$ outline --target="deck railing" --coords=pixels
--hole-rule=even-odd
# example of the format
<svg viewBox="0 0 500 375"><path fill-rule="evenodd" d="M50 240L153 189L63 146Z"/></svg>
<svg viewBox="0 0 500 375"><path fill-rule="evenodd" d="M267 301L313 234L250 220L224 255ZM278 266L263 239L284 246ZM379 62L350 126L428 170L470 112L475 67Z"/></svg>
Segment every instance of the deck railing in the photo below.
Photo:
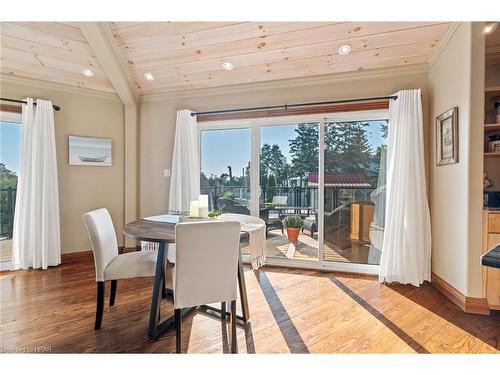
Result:
<svg viewBox="0 0 500 375"><path fill-rule="evenodd" d="M314 209L318 209L319 195L318 187L290 187L273 187L261 188L260 195L260 203L261 207L273 207L273 205L282 206L305 207ZM220 208L220 201L233 201L243 206L249 207L250 197L250 187L232 186L202 186L201 193L209 196L209 203L210 209ZM335 187L325 187L325 211L331 211L340 206L348 202L364 200L371 200L371 194L376 189L373 187L353 188Z"/></svg>
<svg viewBox="0 0 500 375"><path fill-rule="evenodd" d="M14 214L17 189L9 187L10 188L1 188L0 191L0 237L12 238Z"/></svg>

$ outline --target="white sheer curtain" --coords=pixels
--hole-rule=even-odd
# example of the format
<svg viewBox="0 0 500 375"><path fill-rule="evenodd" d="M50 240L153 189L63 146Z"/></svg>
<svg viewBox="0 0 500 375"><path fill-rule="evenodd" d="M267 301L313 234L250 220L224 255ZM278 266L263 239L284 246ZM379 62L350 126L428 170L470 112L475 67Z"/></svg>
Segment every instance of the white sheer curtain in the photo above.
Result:
<svg viewBox="0 0 500 375"><path fill-rule="evenodd" d="M35 107L32 99L28 98L22 109L22 144L21 163L18 181L15 213L14 218L12 250L13 264L13 269L41 268L45 269L49 266L55 266L61 263L60 246L60 231L57 164L55 142L53 109L51 101L37 100Z"/></svg>
<svg viewBox="0 0 500 375"><path fill-rule="evenodd" d="M398 99L390 102L390 112L388 137L387 172L386 218L380 267L379 282L396 282L418 286L426 280L430 282L431 272L431 236L429 208L426 193L425 169L424 164L423 129L421 94L421 89L416 90L403 90L397 93Z"/></svg>
<svg viewBox="0 0 500 375"><path fill-rule="evenodd" d="M177 113L177 118L173 153L169 200L169 210L189 210L189 200L197 200L200 192L200 173L198 131L196 117L191 115L191 110L179 110Z"/></svg>

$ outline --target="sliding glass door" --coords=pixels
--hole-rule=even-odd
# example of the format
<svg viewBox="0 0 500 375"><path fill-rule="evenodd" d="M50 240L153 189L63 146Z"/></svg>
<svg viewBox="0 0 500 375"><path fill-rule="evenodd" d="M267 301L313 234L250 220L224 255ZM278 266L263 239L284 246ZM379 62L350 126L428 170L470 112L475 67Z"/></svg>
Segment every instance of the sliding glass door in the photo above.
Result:
<svg viewBox="0 0 500 375"><path fill-rule="evenodd" d="M228 129L206 130L202 131L200 137L201 155L200 162L201 169L200 178L200 192L209 196L209 210L219 209L225 212L250 214L250 178L249 174L250 168L250 128Z"/></svg>
<svg viewBox="0 0 500 375"><path fill-rule="evenodd" d="M380 263L385 218L386 142L388 126L387 120L326 122L324 130L324 199L323 216L324 220L323 241L323 261L328 262L335 262L376 265Z"/></svg>
<svg viewBox="0 0 500 375"><path fill-rule="evenodd" d="M260 130L260 196L259 203L260 215L266 222L267 229L266 250L266 256L287 260L318 261L318 248L317 229L309 227L307 233L301 232L296 240L290 240L283 222L287 216L298 216L307 223L314 219L318 206L318 190L317 177L319 165L319 124L314 122L282 125L262 126Z"/></svg>
<svg viewBox="0 0 500 375"><path fill-rule="evenodd" d="M386 110L344 113L250 120L237 123L199 123L201 150L201 192L209 195L210 210L256 215L266 221L266 255L268 264L291 265L361 272L376 272L380 260L385 220L385 193L386 143L388 124ZM289 216L299 216L303 223L297 238L287 231L283 223Z"/></svg>

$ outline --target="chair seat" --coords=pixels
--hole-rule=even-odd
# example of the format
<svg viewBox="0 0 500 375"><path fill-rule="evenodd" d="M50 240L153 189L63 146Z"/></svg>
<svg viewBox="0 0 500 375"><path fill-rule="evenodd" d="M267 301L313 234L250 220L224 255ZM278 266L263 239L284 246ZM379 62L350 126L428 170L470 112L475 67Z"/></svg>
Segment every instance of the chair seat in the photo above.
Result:
<svg viewBox="0 0 500 375"><path fill-rule="evenodd" d="M305 222L315 223L315 217L316 216L312 215L307 217L304 219L304 223Z"/></svg>
<svg viewBox="0 0 500 375"><path fill-rule="evenodd" d="M145 277L155 276L155 272L157 255L157 250L152 251L139 251L122 254L116 256L104 271L104 280L115 280L128 278Z"/></svg>

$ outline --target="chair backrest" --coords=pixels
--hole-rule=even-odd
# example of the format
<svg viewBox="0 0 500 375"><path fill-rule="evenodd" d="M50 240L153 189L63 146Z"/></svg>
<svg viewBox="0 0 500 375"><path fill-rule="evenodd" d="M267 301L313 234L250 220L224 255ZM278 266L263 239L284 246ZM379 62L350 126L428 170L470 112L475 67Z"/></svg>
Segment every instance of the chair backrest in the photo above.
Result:
<svg viewBox="0 0 500 375"><path fill-rule="evenodd" d="M269 223L269 219L270 209L268 208L261 208L259 212L259 217L267 224Z"/></svg>
<svg viewBox="0 0 500 375"><path fill-rule="evenodd" d="M176 224L176 263L174 271L174 308L191 307L211 303L236 300L237 296L237 272L241 223L232 221L224 222L188 222Z"/></svg>
<svg viewBox="0 0 500 375"><path fill-rule="evenodd" d="M247 215L250 215L250 211L249 208L233 199L231 199L222 197L218 199L218 207L227 213L235 213Z"/></svg>
<svg viewBox="0 0 500 375"><path fill-rule="evenodd" d="M288 199L288 197L286 196L273 196L272 204L283 205L287 205Z"/></svg>
<svg viewBox="0 0 500 375"><path fill-rule="evenodd" d="M107 209L103 208L86 213L82 216L88 232L93 250L97 281L104 281L104 271L112 260L118 255L118 246L114 226L110 215Z"/></svg>

